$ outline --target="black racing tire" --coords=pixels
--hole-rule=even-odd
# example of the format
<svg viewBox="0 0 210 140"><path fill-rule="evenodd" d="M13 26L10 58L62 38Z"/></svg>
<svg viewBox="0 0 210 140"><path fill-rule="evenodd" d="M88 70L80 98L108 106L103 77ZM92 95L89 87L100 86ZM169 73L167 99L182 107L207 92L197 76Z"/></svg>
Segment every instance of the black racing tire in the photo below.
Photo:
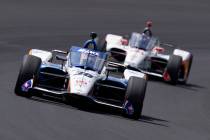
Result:
<svg viewBox="0 0 210 140"><path fill-rule="evenodd" d="M170 78L170 83L174 85L176 85L178 81L179 77L179 75L182 63L182 57L180 56L175 55L171 55L168 62L166 69L166 70L168 73L171 79Z"/></svg>
<svg viewBox="0 0 210 140"><path fill-rule="evenodd" d="M141 117L143 106L143 104L145 96L147 84L147 81L144 79L137 77L130 77L129 79L127 88L125 98L125 102L128 102L132 104L133 110L134 110L132 114L128 114L125 109L124 115L129 118L136 120L137 120Z"/></svg>
<svg viewBox="0 0 210 140"><path fill-rule="evenodd" d="M69 94L64 94L62 98L63 103L67 105L71 105L71 96L70 98Z"/></svg>
<svg viewBox="0 0 210 140"><path fill-rule="evenodd" d="M15 94L19 96L29 97L33 96L28 92L26 92L21 89L21 86L27 81L31 79L33 79L35 84L38 77L39 70L41 65L41 59L38 57L30 55L25 55L23 59L22 64L20 68L19 74L16 82L15 90Z"/></svg>

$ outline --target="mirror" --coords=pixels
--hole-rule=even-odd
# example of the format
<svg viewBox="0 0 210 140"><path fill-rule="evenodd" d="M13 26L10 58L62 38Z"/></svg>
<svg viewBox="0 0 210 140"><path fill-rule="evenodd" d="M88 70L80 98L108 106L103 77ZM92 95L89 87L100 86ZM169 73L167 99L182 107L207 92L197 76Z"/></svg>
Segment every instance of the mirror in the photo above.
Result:
<svg viewBox="0 0 210 140"><path fill-rule="evenodd" d="M63 61L67 61L67 58L63 56L57 55L56 54L56 59L59 60Z"/></svg>

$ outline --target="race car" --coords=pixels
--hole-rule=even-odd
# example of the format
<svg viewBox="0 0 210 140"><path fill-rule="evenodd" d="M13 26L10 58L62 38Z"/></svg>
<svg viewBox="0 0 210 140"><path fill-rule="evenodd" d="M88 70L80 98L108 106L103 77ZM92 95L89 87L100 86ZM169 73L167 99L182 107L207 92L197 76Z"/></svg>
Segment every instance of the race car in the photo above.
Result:
<svg viewBox="0 0 210 140"><path fill-rule="evenodd" d="M75 97L80 98L84 98L94 103L103 105L108 106L122 110L123 114L128 117L134 119L138 119L141 115L146 91L147 83L147 79L145 74L137 71L132 70L126 67L123 67L117 63L107 61L107 53L85 48L78 47L73 45L68 52L57 50L47 51L36 49L31 49L28 54L24 56L23 60L15 87L15 91L16 95L27 97L30 97L38 95L54 97L59 98L67 102L71 102ZM122 73L121 75L115 76L114 73L118 71L119 68Z"/></svg>
<svg viewBox="0 0 210 140"><path fill-rule="evenodd" d="M144 73L150 75L159 77L168 82L172 84L177 84L178 82L182 84L186 83L188 79L193 59L193 55L190 52L176 48L169 44L160 43L160 41L155 37L150 37L144 34L133 32L130 39L121 36L110 34L106 35L104 47L106 51L111 52L113 58L115 58L118 62L122 62L126 66L131 66Z"/></svg>

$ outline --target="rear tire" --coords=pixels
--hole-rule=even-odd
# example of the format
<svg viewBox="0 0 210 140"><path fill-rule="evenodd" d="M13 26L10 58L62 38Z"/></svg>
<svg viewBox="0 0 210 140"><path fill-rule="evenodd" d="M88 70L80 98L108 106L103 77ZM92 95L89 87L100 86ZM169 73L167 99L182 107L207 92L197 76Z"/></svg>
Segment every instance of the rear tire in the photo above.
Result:
<svg viewBox="0 0 210 140"><path fill-rule="evenodd" d="M133 119L138 120L140 117L142 113L143 105L144 100L146 91L147 81L144 79L136 77L130 77L129 82L128 80L128 85L126 93L125 101L124 105L125 109L125 116L130 118ZM126 106L126 105L131 104L133 109L133 110L132 114L129 114L128 110Z"/></svg>
<svg viewBox="0 0 210 140"><path fill-rule="evenodd" d="M175 85L176 84L177 84L179 76L180 68L181 70L182 61L182 57L180 56L175 55L171 55L168 62L166 69L166 70L168 73L170 77L170 83Z"/></svg>
<svg viewBox="0 0 210 140"><path fill-rule="evenodd" d="M39 70L41 65L41 59L35 56L29 55L25 55L23 59L23 60L19 73L16 83L15 90L15 94L21 96L27 97L31 97L32 96L31 94L27 92L22 90L22 85L27 81L31 79L33 79L35 84L38 77Z"/></svg>

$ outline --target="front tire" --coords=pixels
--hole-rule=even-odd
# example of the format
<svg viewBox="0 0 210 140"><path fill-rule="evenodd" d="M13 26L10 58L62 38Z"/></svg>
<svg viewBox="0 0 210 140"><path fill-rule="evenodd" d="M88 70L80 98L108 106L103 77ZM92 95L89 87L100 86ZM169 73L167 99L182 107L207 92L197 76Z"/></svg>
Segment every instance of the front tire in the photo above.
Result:
<svg viewBox="0 0 210 140"><path fill-rule="evenodd" d="M147 81L144 79L136 77L130 77L129 82L128 80L128 85L126 93L125 101L124 105L125 113L126 117L128 117L132 119L138 120L140 117L142 113L144 99L145 97L146 88L147 84Z"/></svg>
<svg viewBox="0 0 210 140"><path fill-rule="evenodd" d="M181 69L182 61L182 57L180 56L175 55L171 55L168 62L166 69L166 71L169 75L170 77L170 81L169 81L170 83L175 85L176 84L177 84L179 77L179 73Z"/></svg>
<svg viewBox="0 0 210 140"><path fill-rule="evenodd" d="M30 95L27 91L23 91L22 89L22 85L29 80L33 79L34 82L32 83L36 82L41 64L41 59L35 56L29 55L25 55L23 59L23 60L19 73L18 78L16 82L15 90L15 94L19 96L30 97L31 97L31 93Z"/></svg>

